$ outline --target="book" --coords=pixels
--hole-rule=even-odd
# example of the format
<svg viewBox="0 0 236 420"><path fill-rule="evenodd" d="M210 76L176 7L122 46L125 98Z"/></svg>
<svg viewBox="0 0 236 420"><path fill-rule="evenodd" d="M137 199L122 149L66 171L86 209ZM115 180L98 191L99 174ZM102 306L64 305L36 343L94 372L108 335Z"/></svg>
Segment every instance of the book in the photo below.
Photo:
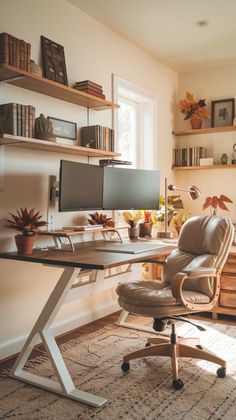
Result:
<svg viewBox="0 0 236 420"><path fill-rule="evenodd" d="M85 80L85 81L76 82L75 85L76 86L88 86L100 89L102 89L102 86L96 83L89 80Z"/></svg>
<svg viewBox="0 0 236 420"><path fill-rule="evenodd" d="M94 86L88 85L79 85L75 84L74 87L76 89L83 90L90 89L102 94L103 94L103 90L102 88L98 88Z"/></svg>
<svg viewBox="0 0 236 420"><path fill-rule="evenodd" d="M15 103L7 103L9 104L4 104L0 105L0 132L8 134L17 135L17 104Z"/></svg>
<svg viewBox="0 0 236 420"><path fill-rule="evenodd" d="M83 89L76 87L75 89L94 96L99 97L103 99L105 99L105 95L94 90L89 88L81 88Z"/></svg>
<svg viewBox="0 0 236 420"><path fill-rule="evenodd" d="M4 32L0 34L0 63L10 64L9 63L9 34Z"/></svg>
<svg viewBox="0 0 236 420"><path fill-rule="evenodd" d="M21 136L22 125L21 116L22 118L21 109L21 105L19 104L17 104L17 135Z"/></svg>
<svg viewBox="0 0 236 420"><path fill-rule="evenodd" d="M94 125L92 126L86 126L81 128L81 133L80 131L81 137L81 146L86 147L98 149L99 147L100 138L99 133L99 127L102 127L98 125Z"/></svg>

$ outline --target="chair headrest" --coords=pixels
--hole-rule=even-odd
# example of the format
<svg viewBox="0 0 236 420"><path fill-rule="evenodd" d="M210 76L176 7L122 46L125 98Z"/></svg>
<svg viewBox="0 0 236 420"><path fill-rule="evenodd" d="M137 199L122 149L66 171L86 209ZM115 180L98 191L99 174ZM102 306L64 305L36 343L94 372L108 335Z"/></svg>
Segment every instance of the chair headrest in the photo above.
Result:
<svg viewBox="0 0 236 420"><path fill-rule="evenodd" d="M211 216L195 216L188 219L182 227L180 236L179 238L178 247L182 250L186 252L199 255L204 254L210 254L219 255L223 250L230 237L232 236L232 230L233 226L229 219L216 215Z"/></svg>

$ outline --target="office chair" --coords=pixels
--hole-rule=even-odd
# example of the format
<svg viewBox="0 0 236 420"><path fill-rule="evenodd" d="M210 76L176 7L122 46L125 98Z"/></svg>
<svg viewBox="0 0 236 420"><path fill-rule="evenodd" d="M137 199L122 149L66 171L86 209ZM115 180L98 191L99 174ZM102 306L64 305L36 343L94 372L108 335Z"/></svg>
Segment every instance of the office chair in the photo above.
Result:
<svg viewBox="0 0 236 420"><path fill-rule="evenodd" d="M169 356L172 362L173 384L174 390L183 388L183 382L178 376L178 357L187 357L205 360L218 364L217 377L224 377L226 373L226 362L222 359L202 348L198 338L177 338L175 327L175 321L181 320L187 322L192 322L180 317L183 315L203 311L210 311L215 305L219 296L221 270L227 258L233 238L234 230L232 223L229 219L215 215L213 216L198 216L190 218L182 227L177 248L171 253L163 264L163 277L162 282L155 280L142 280L120 284L117 288L118 302L122 308L132 314L154 318L153 327L155 331L163 331L167 324L171 324L172 330L170 337L164 336L148 339L146 348L132 352L123 358L122 370L127 373L130 368L129 361L140 357L153 356ZM201 331L205 328L193 324Z"/></svg>

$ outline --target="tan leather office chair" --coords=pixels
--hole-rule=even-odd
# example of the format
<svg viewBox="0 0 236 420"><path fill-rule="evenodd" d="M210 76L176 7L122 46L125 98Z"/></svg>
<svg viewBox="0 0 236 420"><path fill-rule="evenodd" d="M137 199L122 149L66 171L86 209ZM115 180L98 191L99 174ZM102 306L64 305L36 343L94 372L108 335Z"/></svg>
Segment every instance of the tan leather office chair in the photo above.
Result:
<svg viewBox="0 0 236 420"><path fill-rule="evenodd" d="M136 358L148 356L169 356L172 362L173 382L173 387L180 390L183 386L183 382L178 376L178 357L187 357L208 360L221 366L217 371L218 377L224 377L226 373L226 362L222 359L202 348L198 339L192 338L177 338L175 330L175 320L181 320L180 316L194 312L209 311L215 306L219 295L221 270L227 258L233 238L234 229L229 219L214 215L214 216L199 216L190 218L182 227L178 242L178 248L169 255L163 266L163 282L151 280L138 281L120 284L117 289L119 297L118 301L121 307L130 313L154 318L153 328L157 331L163 331L167 323L171 323L172 329L170 337L163 337L149 338L145 348L126 355L123 359L122 370L126 372L130 369L129 361ZM198 325L199 330L205 330Z"/></svg>

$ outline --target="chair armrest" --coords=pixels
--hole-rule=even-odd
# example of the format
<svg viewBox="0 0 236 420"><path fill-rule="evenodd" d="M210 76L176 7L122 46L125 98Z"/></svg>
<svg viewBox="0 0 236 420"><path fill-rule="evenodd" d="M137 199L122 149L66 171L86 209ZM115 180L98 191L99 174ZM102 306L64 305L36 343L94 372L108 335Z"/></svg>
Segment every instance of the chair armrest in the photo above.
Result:
<svg viewBox="0 0 236 420"><path fill-rule="evenodd" d="M209 277L216 276L216 274L217 270L214 268L202 267L198 267L200 268L186 270L182 270L184 271L182 272L186 274L188 278L195 278L206 277L211 276Z"/></svg>
<svg viewBox="0 0 236 420"><path fill-rule="evenodd" d="M208 269L202 270L196 269L198 270L189 270L190 274L192 273L195 275L192 277L187 275L188 270L181 272L177 273L173 278L171 282L171 287L172 295L176 298L177 302L181 303L185 307L193 311L203 311L210 310L214 307L217 302L219 296L220 288L220 271L213 269ZM208 276L215 278L213 295L210 299L210 302L206 303L194 303L188 302L185 298L183 293L183 289L184 281L190 278L199 278L210 277ZM198 274L195 276L196 272ZM202 271L202 274L199 272Z"/></svg>

